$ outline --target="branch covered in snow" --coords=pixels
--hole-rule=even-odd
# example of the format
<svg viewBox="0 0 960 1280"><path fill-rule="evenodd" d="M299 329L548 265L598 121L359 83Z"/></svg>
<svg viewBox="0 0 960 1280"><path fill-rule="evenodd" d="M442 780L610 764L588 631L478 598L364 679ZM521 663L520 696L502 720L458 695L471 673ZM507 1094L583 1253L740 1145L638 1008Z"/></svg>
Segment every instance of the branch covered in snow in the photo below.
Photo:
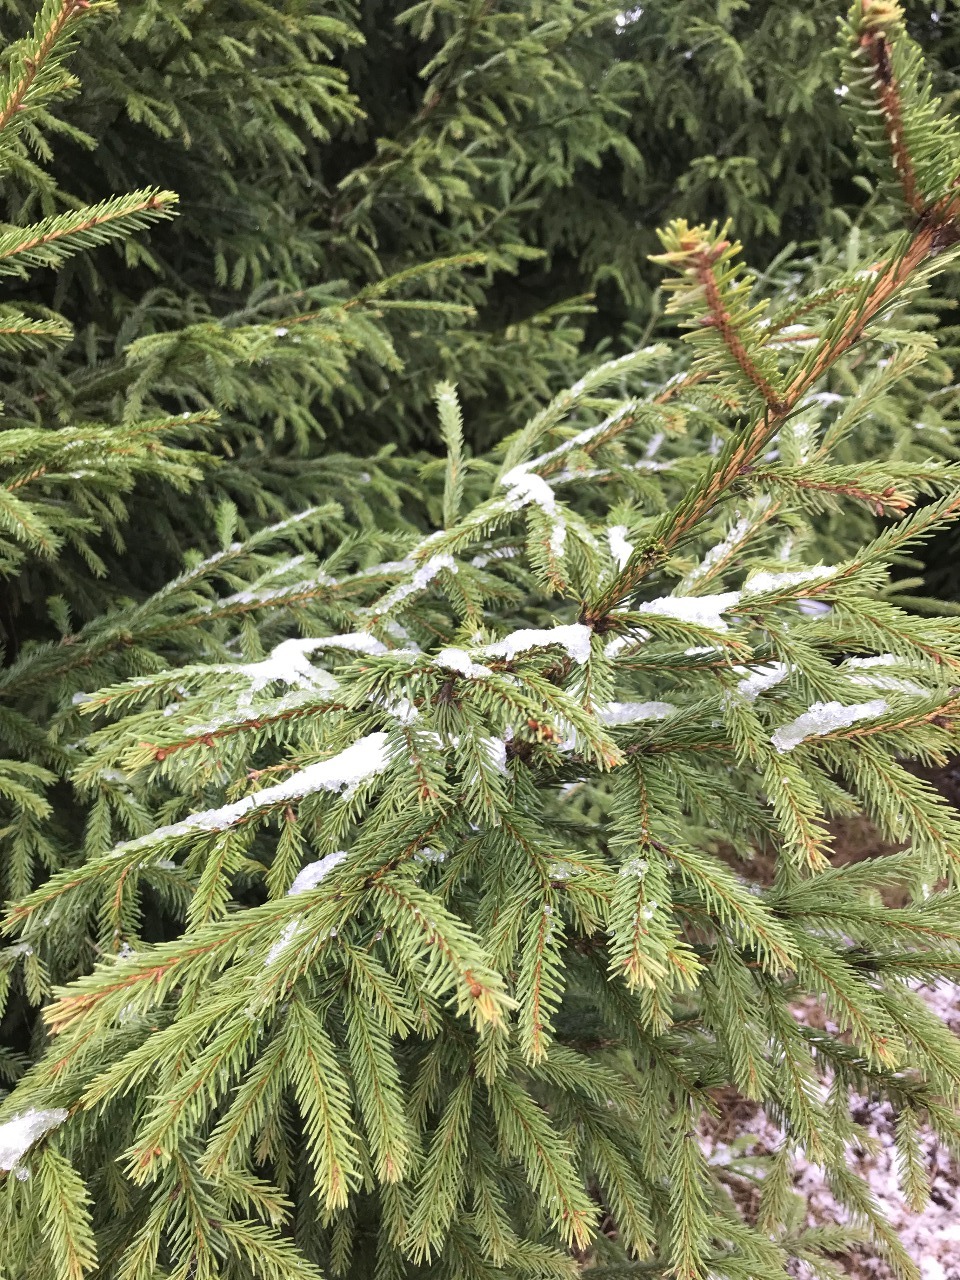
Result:
<svg viewBox="0 0 960 1280"><path fill-rule="evenodd" d="M509 661L521 653L532 649L557 645L565 649L571 659L580 664L586 663L590 657L592 629L584 624L576 623L548 628L526 628L515 631L497 642L484 646L481 652L492 657L502 657Z"/></svg>

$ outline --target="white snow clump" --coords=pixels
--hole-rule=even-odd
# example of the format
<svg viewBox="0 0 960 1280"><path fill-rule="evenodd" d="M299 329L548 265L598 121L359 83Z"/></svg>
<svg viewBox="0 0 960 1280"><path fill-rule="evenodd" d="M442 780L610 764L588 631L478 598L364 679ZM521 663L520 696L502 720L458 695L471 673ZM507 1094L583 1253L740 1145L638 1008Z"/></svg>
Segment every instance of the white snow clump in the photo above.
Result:
<svg viewBox="0 0 960 1280"><path fill-rule="evenodd" d="M752 594L765 593L789 588L798 585L814 582L832 575L837 571L835 566L818 566L794 571L786 571L775 573L763 571L751 575L743 587L744 594Z"/></svg>
<svg viewBox="0 0 960 1280"><path fill-rule="evenodd" d="M622 702L612 701L598 708L598 715L602 722L610 726L621 725L651 719L663 719L678 709L671 703L658 701L642 702Z"/></svg>
<svg viewBox="0 0 960 1280"><path fill-rule="evenodd" d="M296 876L287 892L287 896L293 896L314 889L325 876L349 856L346 850L337 850L318 860L305 865Z"/></svg>
<svg viewBox="0 0 960 1280"><path fill-rule="evenodd" d="M581 664L586 663L590 656L591 628L581 622L548 628L529 628L519 629L500 640L483 648L482 653L492 657L502 657L509 661L518 654L536 648L558 645L565 649L571 659Z"/></svg>
<svg viewBox="0 0 960 1280"><path fill-rule="evenodd" d="M8 1121L0 1126L0 1170L13 1171L20 1176L20 1162L31 1146L46 1134L61 1125L68 1118L68 1111L63 1108L41 1110L31 1109L15 1115Z"/></svg>
<svg viewBox="0 0 960 1280"><path fill-rule="evenodd" d="M779 661L759 666L753 670L743 666L734 667L737 674L741 674L746 677L738 682L737 690L740 695L749 702L754 702L759 694L777 686L790 675L791 667Z"/></svg>
<svg viewBox="0 0 960 1280"><path fill-rule="evenodd" d="M721 615L739 604L741 592L734 591L705 596L667 596L642 603L635 608L638 613L668 617L681 621L696 624L722 633L728 629L727 624Z"/></svg>
<svg viewBox="0 0 960 1280"><path fill-rule="evenodd" d="M868 702L845 706L838 701L814 703L809 709L794 720L775 731L770 740L779 753L789 752L809 737L821 736L851 725L860 720L882 716L889 709L885 699L875 699Z"/></svg>
<svg viewBox="0 0 960 1280"><path fill-rule="evenodd" d="M628 528L623 525L614 525L607 528L607 538L611 554L615 560L619 570L623 570L631 555L634 547L627 539Z"/></svg>
<svg viewBox="0 0 960 1280"><path fill-rule="evenodd" d="M434 664L442 668L453 671L467 678L481 678L493 674L489 668L474 662L465 650L454 647L448 647L441 650L433 659Z"/></svg>

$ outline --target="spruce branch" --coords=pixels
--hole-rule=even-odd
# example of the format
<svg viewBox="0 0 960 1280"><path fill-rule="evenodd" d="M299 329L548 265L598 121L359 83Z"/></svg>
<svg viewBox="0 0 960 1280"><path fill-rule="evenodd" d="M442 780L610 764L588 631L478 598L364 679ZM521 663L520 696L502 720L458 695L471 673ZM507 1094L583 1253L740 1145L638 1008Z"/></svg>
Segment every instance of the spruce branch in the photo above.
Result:
<svg viewBox="0 0 960 1280"><path fill-rule="evenodd" d="M44 109L48 102L69 87L71 82L61 69L64 59L72 52L74 31L82 20L111 6L91 0L46 0L35 19L31 35L16 43L13 48L0 93L0 158L9 149L11 136L22 130L29 119Z"/></svg>
<svg viewBox="0 0 960 1280"><path fill-rule="evenodd" d="M661 522L645 552L636 554L602 596L584 606L581 616L588 625L600 624L635 591L640 583L718 503L743 474L747 474L766 445L831 366L862 337L865 329L913 280L922 267L928 270L941 258L942 243L937 225L923 224L903 243L882 269L863 282L858 296L847 303L824 333L817 347L797 365L775 406L769 405L729 444L703 478ZM717 239L716 229L699 229L690 242L693 248L677 248L671 262L687 272L687 252L702 253L702 246ZM677 295L683 306L693 306L695 315L701 299L687 286ZM679 223L674 234L679 238L687 233Z"/></svg>
<svg viewBox="0 0 960 1280"><path fill-rule="evenodd" d="M44 349L55 343L69 342L73 335L71 327L61 318L46 319L28 316L11 308L2 308L0 312L0 350L15 354L34 349Z"/></svg>
<svg viewBox="0 0 960 1280"><path fill-rule="evenodd" d="M91 249L140 231L157 221L170 217L178 199L174 192L149 189L103 201L98 204L45 219L40 223L0 234L0 275L21 275L29 268L59 266L73 254Z"/></svg>
<svg viewBox="0 0 960 1280"><path fill-rule="evenodd" d="M841 29L845 39L841 55L848 64L852 91L848 96L865 154L886 178L889 170L905 211L917 220L930 221L938 226L941 244L952 244L958 235L954 225L959 208L952 191L960 166L960 137L934 93L919 50L906 33L903 10L895 0L855 0Z"/></svg>
<svg viewBox="0 0 960 1280"><path fill-rule="evenodd" d="M694 330L689 336L699 347L716 353L717 341L735 371L758 391L769 411L781 414L784 410L776 367L765 348L768 341L759 321L766 309L766 304L746 305L753 284L735 261L743 246L726 239L727 227L689 227L685 221L679 219L659 234L665 251L651 259L678 273L664 283L672 294L666 311L687 316L685 326Z"/></svg>
<svg viewBox="0 0 960 1280"><path fill-rule="evenodd" d="M859 47L873 68L873 86L883 118L892 164L900 180L904 202L911 211L919 216L925 211L925 201L917 189L917 178L904 135L903 105L893 69L887 32L896 30L904 16L899 4L873 0L867 0L861 6Z"/></svg>

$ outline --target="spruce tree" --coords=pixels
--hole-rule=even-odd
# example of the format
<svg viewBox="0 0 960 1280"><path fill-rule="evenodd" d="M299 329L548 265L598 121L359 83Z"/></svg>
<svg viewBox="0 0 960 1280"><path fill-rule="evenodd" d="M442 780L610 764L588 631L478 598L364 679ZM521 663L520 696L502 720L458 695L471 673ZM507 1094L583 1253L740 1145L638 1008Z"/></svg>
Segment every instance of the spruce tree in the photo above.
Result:
<svg viewBox="0 0 960 1280"><path fill-rule="evenodd" d="M891 1101L908 1196L923 1203L920 1124L960 1151L960 1046L922 1002L917 985L956 972L960 951L959 818L904 762L941 762L957 747L957 620L908 614L890 598L888 565L960 513L956 466L895 456L856 463L858 432L892 386L914 375L934 344L908 310L960 254L960 132L930 91L922 60L892 0L856 0L842 30L845 97L863 154L910 225L843 272L825 262L785 295L770 297L725 226L669 222L656 258L683 342L647 344L587 371L488 451L467 446L466 403L451 380L436 386L433 411L445 456L406 471L392 507L372 500L350 535L341 505L315 506L249 534L223 505L218 550L187 555L184 572L148 597L109 605L91 589L91 619L76 629L56 602L64 638L26 643L3 673L5 844L9 1093L0 1110L0 1216L5 1280L387 1277L782 1277L797 1260L824 1277L846 1241L864 1238L904 1276L917 1272L843 1155L859 1134L848 1104L852 1090ZM177 438L213 425L188 415L7 432L4 566L11 575L68 544L90 559L93 526L117 533L126 485L194 482L209 459ZM17 139L38 144L76 27L100 6L47 0L0 93L3 154L30 164ZM732 1170L704 1160L696 1127L721 1087L761 1104L784 1133L749 1220L730 1191ZM25 270L162 217L171 199L153 190L5 233ZM824 1167L850 1226L808 1229L791 1206L791 1164L798 1151ZM831 867L827 818L864 811L900 851L851 866ZM884 532L818 565L818 513L852 506L886 517ZM9 343L63 338L63 319L11 308ZM730 866L729 850L775 857L775 883L763 888ZM830 1015L824 1031L805 1025L794 1006L812 994Z"/></svg>

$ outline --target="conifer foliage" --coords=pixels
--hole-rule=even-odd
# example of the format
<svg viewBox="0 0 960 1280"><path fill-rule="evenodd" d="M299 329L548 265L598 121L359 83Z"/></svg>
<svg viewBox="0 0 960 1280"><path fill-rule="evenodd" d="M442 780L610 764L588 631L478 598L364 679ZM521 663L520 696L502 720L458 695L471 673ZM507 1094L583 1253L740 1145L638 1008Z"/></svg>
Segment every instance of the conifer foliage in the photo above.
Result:
<svg viewBox="0 0 960 1280"><path fill-rule="evenodd" d="M850 1092L882 1096L896 1108L905 1192L922 1205L921 1123L960 1151L960 1048L915 990L960 965L959 817L902 763L943 761L957 747L958 622L915 617L885 598L889 562L960 513L957 468L941 462L837 462L883 387L910 375L930 344L893 315L960 254L960 140L929 89L894 2L857 0L842 31L848 99L864 147L911 223L878 257L798 298L763 300L726 228L669 223L658 260L685 343L647 346L585 374L487 454L470 455L457 387L440 384L434 410L447 455L410 484L403 512L376 513L350 538L333 503L240 538L225 508L221 545L143 603L110 609L58 643L28 645L3 674L4 732L18 752L3 768L7 1021L11 1090L0 1111L0 1273L11 1280L233 1280L362 1277L782 1277L797 1258L822 1277L850 1240L865 1240L906 1277L916 1269L843 1155L857 1137ZM171 482L190 480L173 420L3 438L7 571L122 516L116 491L142 467ZM62 80L73 27L97 8L77 0L47 0L0 96L0 136L11 155ZM784 1134L749 1214L735 1191L743 1170L706 1162L696 1130L720 1089L760 1103ZM3 235L11 263L34 268L161 216L171 198L149 191ZM810 563L814 515L850 503L890 517L882 534L830 565ZM810 1229L794 1201L790 1164L799 1152L824 1167L850 1225ZM826 818L865 811L900 853L832 868ZM761 888L732 867L755 849L775 856L775 880ZM9 342L57 338L9 309ZM824 1005L825 1029L805 1025L794 1005L812 994Z"/></svg>

